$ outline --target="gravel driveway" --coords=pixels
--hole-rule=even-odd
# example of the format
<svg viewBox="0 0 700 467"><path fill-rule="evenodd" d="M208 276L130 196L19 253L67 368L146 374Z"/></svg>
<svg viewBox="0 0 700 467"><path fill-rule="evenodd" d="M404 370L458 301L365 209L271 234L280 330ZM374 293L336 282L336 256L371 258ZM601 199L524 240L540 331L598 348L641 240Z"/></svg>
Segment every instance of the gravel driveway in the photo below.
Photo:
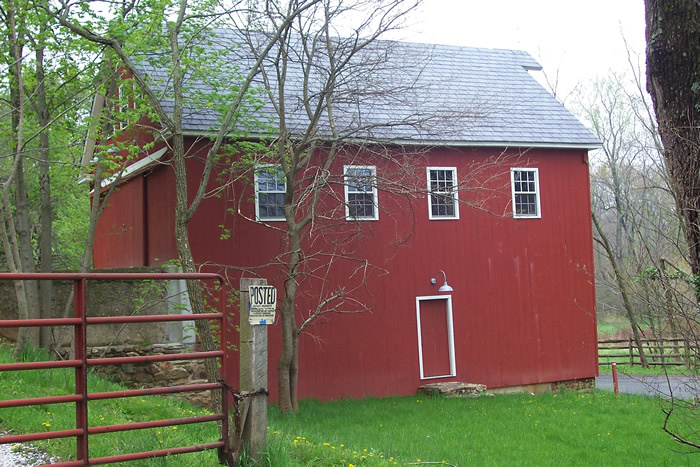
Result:
<svg viewBox="0 0 700 467"><path fill-rule="evenodd" d="M59 460L50 456L27 443L22 445L0 444L0 467L36 466L41 465L55 463L59 462ZM0 435L8 434L0 431Z"/></svg>

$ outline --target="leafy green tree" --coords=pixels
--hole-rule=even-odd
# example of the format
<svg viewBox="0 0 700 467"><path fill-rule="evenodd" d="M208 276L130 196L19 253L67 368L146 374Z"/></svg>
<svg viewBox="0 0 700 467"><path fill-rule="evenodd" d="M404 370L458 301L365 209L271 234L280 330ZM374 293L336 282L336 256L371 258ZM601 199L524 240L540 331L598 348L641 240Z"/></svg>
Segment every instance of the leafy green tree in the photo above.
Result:
<svg viewBox="0 0 700 467"><path fill-rule="evenodd" d="M172 151L171 165L174 171L176 199L175 236L179 260L184 272L196 272L197 268L191 252L187 227L203 199L212 176L214 163L222 146L245 112L245 101L259 65L289 23L318 0L302 0L291 2L282 22L272 33L257 62L241 75L234 64L222 62L217 53L209 54L199 45L215 27L236 26L249 10L243 0L223 7L219 2L203 1L165 1L157 0L130 4L128 11L119 6L120 10L103 16L88 2L64 2L56 9L49 2L42 5L65 27L73 33L96 44L106 47L128 74L143 95L149 107L148 115L159 127L157 136L167 142ZM200 96L202 106L218 101L222 116L204 160L204 167L197 191L192 199L187 199L188 176L185 161L188 151L182 129L184 102L189 76L206 77L206 69L213 63L229 67L231 82L237 81L232 90L217 86L223 92ZM167 84L150 81L139 66L139 58L150 52L163 54L162 59L155 64L168 72ZM198 281L188 281L187 285L193 313L205 313L205 305ZM199 337L205 350L213 350L215 346L209 323L198 319L196 324ZM207 373L210 380L218 380L218 369L215 361L207 359ZM162 104L161 93L173 103L168 110ZM268 7L277 8L276 2L268 2Z"/></svg>
<svg viewBox="0 0 700 467"><path fill-rule="evenodd" d="M3 18L0 45L5 61L1 69L4 77L0 82L3 111L0 117L0 130L6 143L0 147L5 164L1 168L3 175L3 251L6 268L13 272L50 272L55 268L77 268L79 256L84 246L87 223L86 197L88 186L77 184L81 171L80 156L87 113L95 84L94 59L96 47L62 34L50 15L29 3L3 2L0 14ZM51 315L52 290L50 282L26 282L15 285L20 317L47 317ZM52 340L50 327L43 327L40 335L38 328L23 328L19 335L20 348L28 343L48 347ZM54 255L54 251L70 251L70 255Z"/></svg>

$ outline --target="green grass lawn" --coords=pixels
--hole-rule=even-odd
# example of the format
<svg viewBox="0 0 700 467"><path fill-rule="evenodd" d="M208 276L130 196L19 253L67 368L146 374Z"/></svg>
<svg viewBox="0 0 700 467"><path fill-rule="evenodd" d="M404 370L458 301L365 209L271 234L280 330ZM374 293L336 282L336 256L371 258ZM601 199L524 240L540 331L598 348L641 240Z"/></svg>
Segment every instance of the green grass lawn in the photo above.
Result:
<svg viewBox="0 0 700 467"><path fill-rule="evenodd" d="M219 437L217 425L213 423L190 425L95 435L89 437L90 457L99 457L205 443L216 442ZM177 400L161 397L152 396L89 402L88 414L90 426L95 426L164 419L187 417L209 412ZM71 369L17 371L0 374L0 399L18 399L75 393L73 376L75 371ZM35 406L0 409L0 429L13 430L14 434L71 429L75 428L75 404L47 404ZM209 451L205 453L192 453L166 459L162 458L124 464L131 466L209 466L218 464L216 452ZM33 443L39 447L65 460L74 460L76 455L75 438L64 438ZM92 374L88 378L89 392L103 392L119 390L125 388ZM0 345L0 363L13 362L10 347ZM29 356L28 360L46 360L41 354Z"/></svg>
<svg viewBox="0 0 700 467"><path fill-rule="evenodd" d="M299 414L283 417L273 410L270 417L271 439L280 438L293 445L292 455L302 463L309 462L313 465L405 465L418 462L433 462L463 465L697 465L697 455L683 454L684 449L660 430L663 422L662 400L640 396L616 396L610 392L597 391L590 394L569 393L537 395L505 395L477 399L411 398L369 399L328 403L303 401ZM700 428L700 424L683 428L690 431Z"/></svg>
<svg viewBox="0 0 700 467"><path fill-rule="evenodd" d="M270 409L267 450L259 463L251 462L247 465L295 466L406 465L432 462L463 466L474 465L698 465L698 454L690 454L661 430L663 400L641 396L616 396L611 392L597 391L589 394L568 392L539 395L504 395L474 399L458 399L415 397L351 400L323 403L311 400L302 401L300 412L283 417L275 407ZM90 436L91 456L103 456L216 441L218 437L216 426L209 424ZM100 425L186 416L205 411L167 398L147 397L90 403L90 424ZM72 370L25 371L0 374L0 398L5 399L72 393ZM16 409L0 409L0 428L18 433L70 428L74 427L74 404L55 404ZM204 452L124 464L128 466L217 466L216 452ZM70 438L37 443L42 448L67 460L75 457L75 441ZM91 375L89 384L91 391L116 390L119 386ZM692 418L685 424L676 426L684 434L700 431L700 424ZM10 361L7 349L0 349L0 362Z"/></svg>

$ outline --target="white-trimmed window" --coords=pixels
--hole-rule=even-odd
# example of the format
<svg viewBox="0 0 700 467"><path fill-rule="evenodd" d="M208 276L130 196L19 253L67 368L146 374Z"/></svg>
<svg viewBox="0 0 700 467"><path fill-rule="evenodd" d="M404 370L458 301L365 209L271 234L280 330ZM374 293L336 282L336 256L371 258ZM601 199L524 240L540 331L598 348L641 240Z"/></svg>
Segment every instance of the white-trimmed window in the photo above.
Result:
<svg viewBox="0 0 700 467"><path fill-rule="evenodd" d="M346 214L346 220L378 220L378 210L376 180L376 167L372 166L356 166L344 166L344 182Z"/></svg>
<svg viewBox="0 0 700 467"><path fill-rule="evenodd" d="M127 93L127 88L125 84L120 84L117 89L117 100L115 120L114 126L115 130L122 130L128 127L129 121L127 114L130 108L129 101L130 97Z"/></svg>
<svg viewBox="0 0 700 467"><path fill-rule="evenodd" d="M541 218L538 168L511 168L511 174L512 199L513 209L513 218Z"/></svg>
<svg viewBox="0 0 700 467"><path fill-rule="evenodd" d="M452 167L427 167L427 178L429 195L428 197L429 219L433 220L448 219L459 219L459 214L458 199L456 190L457 184L457 175L456 168Z"/></svg>
<svg viewBox="0 0 700 467"><path fill-rule="evenodd" d="M284 211L284 198L286 190L286 179L284 174L280 167L270 165L256 167L255 178L256 204L256 219L263 221L281 221L285 220Z"/></svg>

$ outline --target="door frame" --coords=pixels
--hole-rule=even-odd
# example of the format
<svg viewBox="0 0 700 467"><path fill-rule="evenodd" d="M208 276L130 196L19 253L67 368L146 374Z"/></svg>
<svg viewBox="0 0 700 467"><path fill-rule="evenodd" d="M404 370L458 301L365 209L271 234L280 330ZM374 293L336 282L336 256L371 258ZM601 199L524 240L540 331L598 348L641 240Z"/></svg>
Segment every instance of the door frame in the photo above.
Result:
<svg viewBox="0 0 700 467"><path fill-rule="evenodd" d="M456 367L454 343L453 315L452 308L452 295L432 295L430 296L416 296L416 312L417 334L419 361L419 371L421 380L431 379L452 377L456 376ZM424 372L421 325L420 305L422 301L428 301L431 300L441 300L445 301L445 309L447 326L450 373L446 375L425 376Z"/></svg>

